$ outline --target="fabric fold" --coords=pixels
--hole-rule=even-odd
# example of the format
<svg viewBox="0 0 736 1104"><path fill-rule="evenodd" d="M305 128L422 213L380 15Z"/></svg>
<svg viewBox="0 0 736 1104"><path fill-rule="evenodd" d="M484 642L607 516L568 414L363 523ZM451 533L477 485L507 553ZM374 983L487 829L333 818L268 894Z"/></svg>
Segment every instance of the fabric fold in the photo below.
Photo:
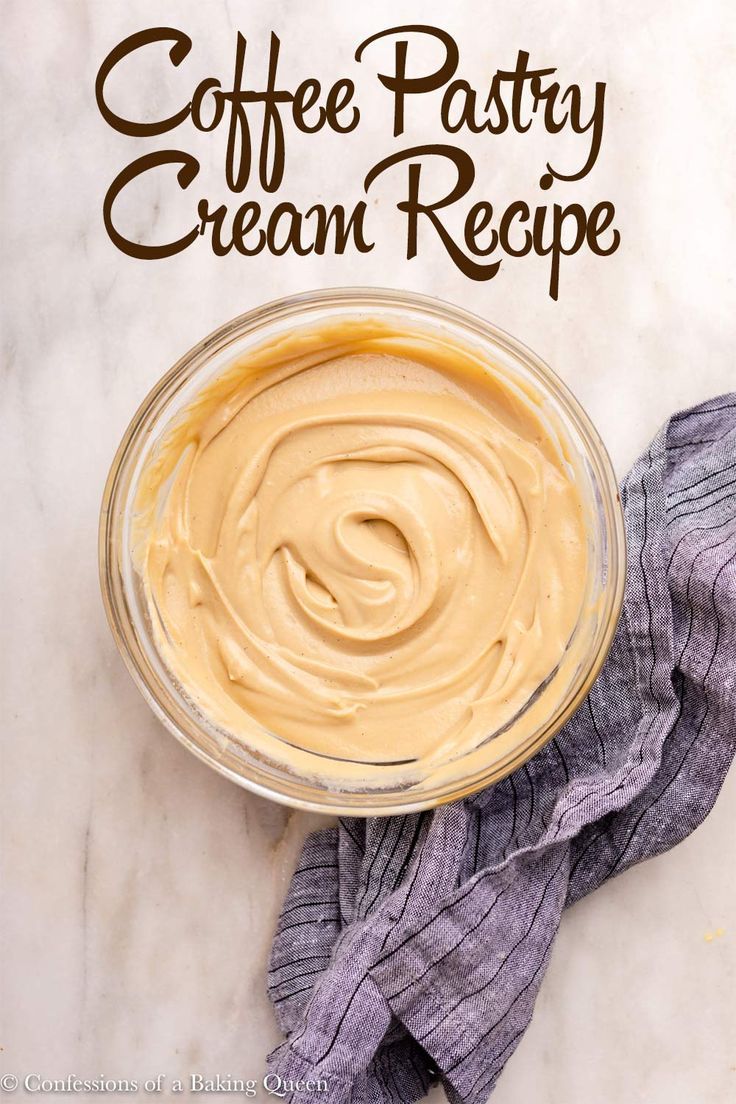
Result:
<svg viewBox="0 0 736 1104"><path fill-rule="evenodd" d="M452 1104L478 1104L486 1100L529 1023L564 909L633 864L670 848L697 827L712 807L736 748L736 393L674 415L622 483L628 546L628 562L624 608L610 654L586 701L558 734L537 756L502 782L459 803L403 818L345 819L307 839L280 918L271 954L269 992L286 1041L269 1056L269 1073L301 1081L321 1079L328 1087L293 1093L300 1102L410 1104L440 1078Z"/></svg>

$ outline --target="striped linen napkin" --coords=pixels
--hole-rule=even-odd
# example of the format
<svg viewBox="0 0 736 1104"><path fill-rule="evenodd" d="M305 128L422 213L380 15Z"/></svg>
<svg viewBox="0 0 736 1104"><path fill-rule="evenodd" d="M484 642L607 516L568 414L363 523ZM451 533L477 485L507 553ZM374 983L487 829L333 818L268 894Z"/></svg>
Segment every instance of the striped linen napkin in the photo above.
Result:
<svg viewBox="0 0 736 1104"><path fill-rule="evenodd" d="M622 487L629 551L624 610L609 657L583 706L542 752L502 782L470 798L420 814L397 818L345 819L307 839L279 921L271 956L268 990L286 1041L269 1056L269 1073L302 1083L292 1097L302 1104L400 1104L421 1098L432 1083L440 1079L452 1104L485 1102L529 1023L563 910L613 876L675 845L700 824L713 805L736 748L736 393L674 415L633 468Z"/></svg>

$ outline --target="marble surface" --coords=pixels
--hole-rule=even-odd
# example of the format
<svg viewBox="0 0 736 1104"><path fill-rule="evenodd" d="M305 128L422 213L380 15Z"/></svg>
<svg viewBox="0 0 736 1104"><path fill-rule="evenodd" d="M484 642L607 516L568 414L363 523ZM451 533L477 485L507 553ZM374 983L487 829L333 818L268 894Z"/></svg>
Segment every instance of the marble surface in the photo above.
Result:
<svg viewBox="0 0 736 1104"><path fill-rule="evenodd" d="M160 728L128 678L107 629L98 592L96 530L100 493L117 442L144 393L181 353L226 319L266 299L313 287L355 283L405 286L462 303L521 337L552 364L587 405L622 474L670 410L734 386L734 115L727 102L734 50L731 4L676 2L549 3L410 3L382 0L359 6L320 2L105 0L3 3L2 263L4 562L2 697L2 1071L48 1076L169 1077L203 1073L257 1078L278 1034L264 991L265 961L275 919L301 839L314 819L256 799L207 770ZM166 140L122 138L104 124L93 101L94 76L103 57L125 34L156 23L179 26L195 40L195 76L231 73L236 27L249 38L254 75L271 27L283 38L282 66L286 77L355 75L366 124L346 141L290 142L286 196L358 200L364 169L391 150L388 99L371 70L350 65L356 43L374 30L413 20L420 14L455 33L471 80L512 62L520 46L570 79L609 82L603 151L592 175L564 193L584 203L613 198L623 245L607 260L581 253L563 263L559 303L546 297L546 260L508 262L490 285L464 279L429 235L416 261L404 260L397 177L375 193L378 246L367 256L216 259L201 241L175 259L153 263L131 260L113 248L102 226L101 203L109 182L125 163ZM676 850L619 878L566 914L531 1027L496 1089L497 1104L723 1104L736 1086L735 776L731 775L706 825ZM546 143L533 135L472 143L484 196L501 201L534 193ZM192 85L158 58L122 94L160 108ZM143 236L187 212L164 177L129 213ZM196 141L190 130L179 139L202 154L221 198L221 138ZM411 141L438 140L431 111L411 116Z"/></svg>

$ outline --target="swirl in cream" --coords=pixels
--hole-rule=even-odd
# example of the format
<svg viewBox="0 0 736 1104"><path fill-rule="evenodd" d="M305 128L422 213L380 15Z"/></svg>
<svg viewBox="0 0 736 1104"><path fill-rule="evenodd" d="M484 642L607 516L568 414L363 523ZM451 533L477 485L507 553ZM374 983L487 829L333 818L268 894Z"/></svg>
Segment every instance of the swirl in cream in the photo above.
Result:
<svg viewBox="0 0 736 1104"><path fill-rule="evenodd" d="M432 766L468 750L509 723L557 667L578 621L584 591L587 553L582 506L561 445L530 395L470 352L417 333L397 333L376 322L343 321L318 331L306 329L254 353L204 389L169 431L145 470L139 487L138 560L160 651L171 670L204 713L243 743L288 766L292 748L319 755L326 771L334 761Z"/></svg>

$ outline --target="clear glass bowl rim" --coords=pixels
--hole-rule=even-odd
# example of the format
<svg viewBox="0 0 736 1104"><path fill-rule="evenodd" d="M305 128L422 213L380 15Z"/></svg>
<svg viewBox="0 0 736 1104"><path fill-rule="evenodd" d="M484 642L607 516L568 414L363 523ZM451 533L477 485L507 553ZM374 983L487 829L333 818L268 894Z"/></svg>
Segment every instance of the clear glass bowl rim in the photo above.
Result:
<svg viewBox="0 0 736 1104"><path fill-rule="evenodd" d="M520 767L548 743L580 705L597 676L610 647L622 607L626 565L626 537L617 483L608 452L583 407L564 383L538 355L513 336L479 316L440 299L417 293L392 289L355 286L308 291L273 300L240 315L215 330L188 351L153 385L133 416L118 446L106 481L100 511L98 542L100 582L104 608L116 645L138 689L161 722L188 750L228 779L259 795L300 809L328 814L361 816L407 814L465 797L499 781ZM348 307L358 312L384 308L415 311L432 320L454 324L474 336L497 345L524 364L544 392L550 394L583 441L601 493L608 545L608 579L604 594L603 633L584 670L559 710L511 757L469 777L456 779L418 797L409 790L363 793L320 787L314 781L296 779L288 785L259 768L240 773L207 752L196 739L200 727L193 712L182 707L151 671L139 645L127 609L120 571L120 558L123 553L121 499L126 494L139 449L146 436L158 427L158 418L179 389L220 350L267 325L293 315L295 324L307 322L306 311Z"/></svg>

